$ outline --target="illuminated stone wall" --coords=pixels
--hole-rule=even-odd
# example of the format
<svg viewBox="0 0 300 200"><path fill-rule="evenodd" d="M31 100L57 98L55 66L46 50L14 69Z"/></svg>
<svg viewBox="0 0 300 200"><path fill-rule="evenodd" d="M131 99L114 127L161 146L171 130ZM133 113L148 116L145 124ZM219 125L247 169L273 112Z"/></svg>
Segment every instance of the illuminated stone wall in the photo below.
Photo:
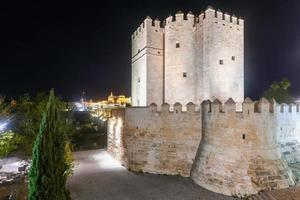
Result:
<svg viewBox="0 0 300 200"><path fill-rule="evenodd" d="M213 100L217 98L224 101L231 97L237 102L241 104L244 99L244 20L216 11L209 7L205 12L199 15L194 15L191 13L186 14L179 12L174 16L169 16L162 24L157 20L152 21L152 19L148 17L138 29L134 33L132 37L132 92L133 106L147 106L153 102L159 105L164 101L172 105L178 102L185 104L192 102L199 104L204 100L209 99Z"/></svg>
<svg viewBox="0 0 300 200"><path fill-rule="evenodd" d="M157 112L157 106L151 106L147 108L128 108L124 110L114 112L113 117L109 120L108 127L108 152L123 163L128 169L135 171L140 171L159 174L190 176L190 172L197 150L201 137L201 114L193 104L187 105L187 111L182 111L181 104L176 104L171 112L168 104L163 104Z"/></svg>
<svg viewBox="0 0 300 200"><path fill-rule="evenodd" d="M108 152L111 154L130 170L161 174L189 176L198 184L210 190L227 195L247 195L256 193L261 190L268 189L285 188L295 183L295 177L288 164L299 162L300 124L300 107L292 104L291 105L271 103L264 99L258 102L253 102L247 98L243 103L243 112L236 112L237 104L231 99L223 104L217 100L212 103L203 103L199 107L191 103L183 107L177 103L171 107L167 104L158 107L154 104L142 108L134 107L114 111L108 123Z"/></svg>
<svg viewBox="0 0 300 200"><path fill-rule="evenodd" d="M291 104L291 105L284 104L280 105L277 104L277 105L274 110L276 114L276 124L278 124L276 131L277 131L278 144L280 145L283 158L290 164L300 163L300 115L299 113L300 105Z"/></svg>
<svg viewBox="0 0 300 200"><path fill-rule="evenodd" d="M108 120L107 127L107 150L113 157L119 161L121 161L125 160L126 156L126 152L125 151L126 147L124 143L125 139L124 128L125 112L125 108L121 109L116 109L112 110L112 117Z"/></svg>
<svg viewBox="0 0 300 200"><path fill-rule="evenodd" d="M207 102L203 104L203 118L202 139L192 172L192 178L196 183L205 188L212 191L228 195L245 195L254 194L261 190L286 188L295 184L294 177L286 162L281 156L280 147L277 135L278 128L282 127L282 122L278 120L278 116L287 115L291 116L295 119L299 119L300 113L293 112L277 113L278 106L276 103L270 104L267 100L263 99L259 102L254 103L249 98L243 104L243 112L236 112L236 104L230 99L223 105L217 100L212 103ZM289 129L295 130L295 124L289 124Z"/></svg>

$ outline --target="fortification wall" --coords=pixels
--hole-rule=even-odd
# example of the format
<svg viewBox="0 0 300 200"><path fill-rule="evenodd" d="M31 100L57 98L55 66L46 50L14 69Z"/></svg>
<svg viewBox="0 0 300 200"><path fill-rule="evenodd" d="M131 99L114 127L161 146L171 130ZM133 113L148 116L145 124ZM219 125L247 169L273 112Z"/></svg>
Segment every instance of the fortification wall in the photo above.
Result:
<svg viewBox="0 0 300 200"><path fill-rule="evenodd" d="M227 195L236 195L240 196L254 194L261 190L285 188L295 184L296 179L288 164L299 162L300 106L280 104L274 102L270 103L266 99L262 99L258 102L254 102L247 98L243 103L243 112L236 112L237 104L231 99L222 104L219 100L203 102L200 108L191 103L184 107L177 103L172 107L167 104L157 107L154 103L147 107L135 107L117 110L113 111L112 117L108 123L108 152L120 161L130 170L161 174L189 176L199 185L209 190Z"/></svg>
<svg viewBox="0 0 300 200"><path fill-rule="evenodd" d="M290 164L300 163L300 113L299 108L300 110L300 105L292 104L289 105L285 104L274 104L276 105L274 110L276 115L277 131L278 144L280 145L283 158Z"/></svg>
<svg viewBox="0 0 300 200"><path fill-rule="evenodd" d="M215 192L230 195L237 195L241 196L245 195L254 194L265 189L273 189L286 188L294 184L293 174L283 159L281 159L281 154L276 135L279 124L276 112L276 104L270 104L267 100L263 99L259 102L254 103L250 99L246 99L243 105L243 112L236 112L236 103L231 99L223 105L217 100L212 103L207 102L203 104L203 115L202 140L197 154L192 172L192 179L201 186ZM290 115L290 112L285 115Z"/></svg>
<svg viewBox="0 0 300 200"><path fill-rule="evenodd" d="M122 110L113 112L113 116L108 123L108 152L118 159L129 169L135 171L140 171L159 174L180 175L188 177L201 139L201 115L199 110L192 104L187 105L186 111L182 111L182 105L176 104L173 108L169 108L169 104L164 104L158 108L154 105L143 108L129 108Z"/></svg>

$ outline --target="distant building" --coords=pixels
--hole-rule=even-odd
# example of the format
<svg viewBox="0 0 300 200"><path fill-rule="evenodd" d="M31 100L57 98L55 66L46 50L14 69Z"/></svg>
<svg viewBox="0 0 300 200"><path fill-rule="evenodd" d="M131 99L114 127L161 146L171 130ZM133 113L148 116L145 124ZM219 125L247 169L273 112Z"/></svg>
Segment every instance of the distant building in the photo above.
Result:
<svg viewBox="0 0 300 200"><path fill-rule="evenodd" d="M131 97L126 97L126 96L122 94L118 96L113 95L112 91L109 96L108 96L106 100L94 101L91 98L88 102L84 97L81 98L79 102L69 102L66 110L71 111L69 110L78 111L92 111L102 109L114 109L122 107L126 107L131 105Z"/></svg>
<svg viewBox="0 0 300 200"><path fill-rule="evenodd" d="M125 107L131 104L131 98L126 96L122 94L118 96L113 95L113 92L111 92L109 96L108 95L107 100L97 101L94 102L93 100L86 101L86 100L82 98L81 101L82 102L76 102L74 103L77 108L80 108L77 110L81 111L83 110L87 111L89 110L104 109L110 109L122 107Z"/></svg>
<svg viewBox="0 0 300 200"><path fill-rule="evenodd" d="M131 104L131 99L130 97L126 97L126 96L122 94L118 96L114 96L112 91L108 97L107 101L102 101L103 103L110 104L124 105L128 104L127 105Z"/></svg>

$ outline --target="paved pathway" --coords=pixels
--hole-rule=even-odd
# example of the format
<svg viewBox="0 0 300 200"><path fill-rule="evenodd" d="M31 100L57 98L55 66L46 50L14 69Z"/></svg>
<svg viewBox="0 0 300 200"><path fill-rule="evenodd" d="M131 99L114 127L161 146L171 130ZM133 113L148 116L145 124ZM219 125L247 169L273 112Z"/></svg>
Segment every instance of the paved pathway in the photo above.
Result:
<svg viewBox="0 0 300 200"><path fill-rule="evenodd" d="M94 151L87 151L77 152L74 154L75 162L75 168L74 175L69 179L68 184L72 195L72 199L77 200L232 200L233 198L217 194L206 190L196 185L188 179L180 177L145 174L136 174L128 171L115 160L104 150L98 150Z"/></svg>
<svg viewBox="0 0 300 200"><path fill-rule="evenodd" d="M300 200L300 187L296 187L292 188L278 190L266 191L261 192L257 195L251 197L250 200Z"/></svg>

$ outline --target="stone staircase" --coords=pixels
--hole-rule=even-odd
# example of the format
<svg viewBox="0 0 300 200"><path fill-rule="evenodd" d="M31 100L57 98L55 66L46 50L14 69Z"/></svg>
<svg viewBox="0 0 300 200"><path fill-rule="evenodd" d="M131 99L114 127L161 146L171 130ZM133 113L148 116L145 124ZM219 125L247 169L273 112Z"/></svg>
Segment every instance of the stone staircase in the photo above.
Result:
<svg viewBox="0 0 300 200"><path fill-rule="evenodd" d="M260 192L258 195L253 196L248 199L253 200L300 200L300 187L296 187L296 188L285 189L281 190L265 191Z"/></svg>

